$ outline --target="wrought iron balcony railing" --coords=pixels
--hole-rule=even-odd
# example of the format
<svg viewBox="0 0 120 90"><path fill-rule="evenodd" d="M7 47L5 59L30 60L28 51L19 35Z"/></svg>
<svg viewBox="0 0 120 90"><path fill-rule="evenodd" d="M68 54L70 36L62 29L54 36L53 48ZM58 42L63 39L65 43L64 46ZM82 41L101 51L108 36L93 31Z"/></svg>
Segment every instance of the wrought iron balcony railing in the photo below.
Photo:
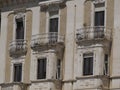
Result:
<svg viewBox="0 0 120 90"><path fill-rule="evenodd" d="M34 49L38 49L39 47L39 49L47 46L47 47L55 45L64 45L64 36L62 35L60 35L56 32L49 32L51 33L46 33L34 35L32 37L31 48Z"/></svg>
<svg viewBox="0 0 120 90"><path fill-rule="evenodd" d="M111 41L112 39L112 30L110 29L108 29L102 26L97 26L95 27L88 27L82 28L77 30L76 38L76 42L79 43L85 41L87 41L92 40L90 41L99 40L104 40Z"/></svg>
<svg viewBox="0 0 120 90"><path fill-rule="evenodd" d="M27 41L23 39L20 39L10 42L9 51L11 57L17 57L21 56L26 55L27 51Z"/></svg>

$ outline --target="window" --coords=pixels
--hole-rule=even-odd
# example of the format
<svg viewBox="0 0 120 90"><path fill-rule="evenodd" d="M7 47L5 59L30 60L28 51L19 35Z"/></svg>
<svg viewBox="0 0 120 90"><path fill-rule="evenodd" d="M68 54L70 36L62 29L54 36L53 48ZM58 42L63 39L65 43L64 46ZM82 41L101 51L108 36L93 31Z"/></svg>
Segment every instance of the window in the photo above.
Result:
<svg viewBox="0 0 120 90"><path fill-rule="evenodd" d="M24 25L23 18L18 18L20 19L16 19L16 39L24 39Z"/></svg>
<svg viewBox="0 0 120 90"><path fill-rule="evenodd" d="M59 79L61 78L61 60L59 58L57 61L57 69L56 78Z"/></svg>
<svg viewBox="0 0 120 90"><path fill-rule="evenodd" d="M50 30L49 28L50 32L58 32L58 18L51 18L50 21L50 28L49 26Z"/></svg>
<svg viewBox="0 0 120 90"><path fill-rule="evenodd" d="M49 22L49 40L50 38L49 42L52 43L56 42L58 37L58 24L59 20L58 15L58 11L53 11L49 12L50 17Z"/></svg>
<svg viewBox="0 0 120 90"><path fill-rule="evenodd" d="M97 26L104 26L104 11L96 11L95 14L95 21L94 25Z"/></svg>
<svg viewBox="0 0 120 90"><path fill-rule="evenodd" d="M46 58L42 59L38 59L37 72L37 79L45 79L46 77L46 62L47 62Z"/></svg>
<svg viewBox="0 0 120 90"><path fill-rule="evenodd" d="M107 75L108 73L108 67L109 63L108 60L108 56L109 55L105 54L104 59L104 75Z"/></svg>
<svg viewBox="0 0 120 90"><path fill-rule="evenodd" d="M91 53L89 54L84 54L83 57L83 75L93 75L93 54Z"/></svg>
<svg viewBox="0 0 120 90"><path fill-rule="evenodd" d="M100 26L104 26L104 11L98 11L100 12L95 12L95 26L99 26L97 27L95 27L94 34L94 38L103 38L104 36L104 27L98 27Z"/></svg>
<svg viewBox="0 0 120 90"><path fill-rule="evenodd" d="M20 82L22 78L22 64L21 63L19 64L14 64L14 82Z"/></svg>
<svg viewBox="0 0 120 90"><path fill-rule="evenodd" d="M105 2L100 2L102 3L94 3L94 11L95 9L94 14L94 27L95 25L94 30L94 38L104 38L105 35L104 34L105 18Z"/></svg>

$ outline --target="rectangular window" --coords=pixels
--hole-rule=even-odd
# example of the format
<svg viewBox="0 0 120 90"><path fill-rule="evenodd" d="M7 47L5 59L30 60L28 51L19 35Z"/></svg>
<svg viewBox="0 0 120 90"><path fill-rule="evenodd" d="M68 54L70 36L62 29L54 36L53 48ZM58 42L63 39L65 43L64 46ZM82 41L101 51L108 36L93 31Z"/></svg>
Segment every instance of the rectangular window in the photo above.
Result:
<svg viewBox="0 0 120 90"><path fill-rule="evenodd" d="M61 60L59 58L57 61L57 69L56 78L59 79L61 78Z"/></svg>
<svg viewBox="0 0 120 90"><path fill-rule="evenodd" d="M108 60L108 56L109 55L105 54L104 59L104 75L107 75L108 73L108 67L109 63Z"/></svg>
<svg viewBox="0 0 120 90"><path fill-rule="evenodd" d="M93 75L93 54L91 53L89 54L84 54L83 57L83 75Z"/></svg>
<svg viewBox="0 0 120 90"><path fill-rule="evenodd" d="M55 18L51 18L49 24L50 24L49 27L49 32L58 32L58 18L57 17Z"/></svg>
<svg viewBox="0 0 120 90"><path fill-rule="evenodd" d="M98 11L96 12L95 13L95 26L99 26L97 27L95 27L94 30L94 38L103 38L104 36L104 27L98 27L100 26L104 26L104 11Z"/></svg>
<svg viewBox="0 0 120 90"><path fill-rule="evenodd" d="M24 25L23 18L18 18L20 19L16 19L16 39L24 39Z"/></svg>
<svg viewBox="0 0 120 90"><path fill-rule="evenodd" d="M58 13L60 12L56 11L50 11L49 14L49 43L53 43L57 42L58 36L58 29L59 25L58 27L59 21Z"/></svg>
<svg viewBox="0 0 120 90"><path fill-rule="evenodd" d="M20 82L22 78L22 64L21 63L19 64L14 64L14 82Z"/></svg>
<svg viewBox="0 0 120 90"><path fill-rule="evenodd" d="M95 18L94 25L97 26L104 26L104 11L96 11L95 14Z"/></svg>
<svg viewBox="0 0 120 90"><path fill-rule="evenodd" d="M37 79L45 79L46 77L46 65L47 61L45 57L44 59L38 59L37 72Z"/></svg>

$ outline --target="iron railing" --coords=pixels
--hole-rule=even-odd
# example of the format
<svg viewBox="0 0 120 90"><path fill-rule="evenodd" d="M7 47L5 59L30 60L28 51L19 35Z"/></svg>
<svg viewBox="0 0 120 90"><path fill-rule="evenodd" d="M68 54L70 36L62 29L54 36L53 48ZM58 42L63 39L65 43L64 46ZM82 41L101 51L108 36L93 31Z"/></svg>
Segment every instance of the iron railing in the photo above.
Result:
<svg viewBox="0 0 120 90"><path fill-rule="evenodd" d="M112 30L104 27L102 26L97 26L95 27L88 27L82 28L77 30L76 36L77 42L79 42L85 40L101 40L105 39L110 41L112 38Z"/></svg>
<svg viewBox="0 0 120 90"><path fill-rule="evenodd" d="M27 52L27 41L23 39L20 39L10 42L9 48L10 54L10 56L16 56L25 55Z"/></svg>
<svg viewBox="0 0 120 90"><path fill-rule="evenodd" d="M35 47L41 45L54 45L58 43L62 43L63 45L64 41L64 35L61 35L56 32L49 32L51 33L46 33L34 35L32 37L31 47Z"/></svg>

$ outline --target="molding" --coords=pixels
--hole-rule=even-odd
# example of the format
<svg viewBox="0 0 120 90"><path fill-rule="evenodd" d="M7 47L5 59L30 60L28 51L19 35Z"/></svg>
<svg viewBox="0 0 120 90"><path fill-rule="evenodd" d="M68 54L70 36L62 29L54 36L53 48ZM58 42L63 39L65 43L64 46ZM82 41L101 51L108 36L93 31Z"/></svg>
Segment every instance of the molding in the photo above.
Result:
<svg viewBox="0 0 120 90"><path fill-rule="evenodd" d="M63 80L55 79L42 79L40 80L35 80L30 82L33 83L37 83L50 82L61 82Z"/></svg>
<svg viewBox="0 0 120 90"><path fill-rule="evenodd" d="M47 6L53 4L59 4L64 2L64 0L50 0L48 1L43 1L38 4L41 6Z"/></svg>
<svg viewBox="0 0 120 90"><path fill-rule="evenodd" d="M96 76L92 75L90 76L88 76L76 77L76 79L88 79L101 78L105 78L109 79L110 77L106 75L94 75Z"/></svg>

